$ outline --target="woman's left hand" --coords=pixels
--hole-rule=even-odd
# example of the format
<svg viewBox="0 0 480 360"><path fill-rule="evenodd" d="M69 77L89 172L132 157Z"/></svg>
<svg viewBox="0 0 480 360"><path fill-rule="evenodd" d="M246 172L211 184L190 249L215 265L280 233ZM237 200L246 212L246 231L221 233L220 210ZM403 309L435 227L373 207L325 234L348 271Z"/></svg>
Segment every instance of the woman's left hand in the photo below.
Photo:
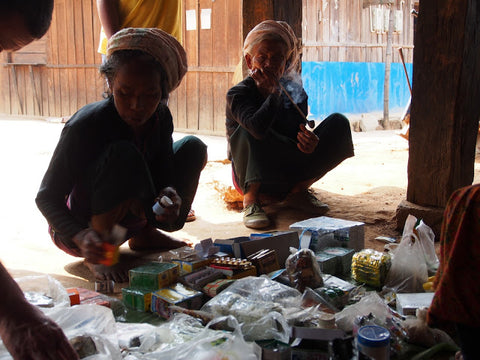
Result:
<svg viewBox="0 0 480 360"><path fill-rule="evenodd" d="M300 124L300 130L297 134L297 141L298 139L297 148L304 153L309 154L313 153L317 146L319 141L318 137L313 132L308 130L305 126L304 124Z"/></svg>
<svg viewBox="0 0 480 360"><path fill-rule="evenodd" d="M162 215L155 215L155 219L160 222L165 223L172 223L177 220L182 202L180 197L174 188L170 187L166 187L161 191L156 200L159 201L163 196L167 196L172 202L172 205L163 207L163 211Z"/></svg>

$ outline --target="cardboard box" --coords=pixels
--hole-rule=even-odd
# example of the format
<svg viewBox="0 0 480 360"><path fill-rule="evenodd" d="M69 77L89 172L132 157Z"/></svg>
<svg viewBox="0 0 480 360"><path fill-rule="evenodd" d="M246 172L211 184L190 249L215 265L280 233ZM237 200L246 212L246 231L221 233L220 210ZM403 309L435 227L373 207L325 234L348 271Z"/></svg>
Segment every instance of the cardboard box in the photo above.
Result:
<svg viewBox="0 0 480 360"><path fill-rule="evenodd" d="M180 278L180 281L184 284L196 290L200 291L209 283L219 279L224 279L225 277L223 273L217 269L209 267L187 274Z"/></svg>
<svg viewBox="0 0 480 360"><path fill-rule="evenodd" d="M70 302L70 306L76 305L80 304L80 297L79 292L77 288L67 288L66 290L69 297Z"/></svg>
<svg viewBox="0 0 480 360"><path fill-rule="evenodd" d="M224 290L234 282L236 280L228 279L219 279L205 285L203 289L202 290L205 294L211 297L214 297Z"/></svg>
<svg viewBox="0 0 480 360"><path fill-rule="evenodd" d="M172 262L179 265L179 267L181 275L187 274L192 272L206 267L210 264L211 260L212 259L203 259L191 260L173 259Z"/></svg>
<svg viewBox="0 0 480 360"><path fill-rule="evenodd" d="M92 304L104 306L111 308L111 304L108 297L104 295L94 291L78 287L80 288L76 288L78 292L80 301L80 304Z"/></svg>
<svg viewBox="0 0 480 360"><path fill-rule="evenodd" d="M236 258L243 258L245 257L240 246L242 242L250 241L250 238L247 236L238 237L226 239L216 239L213 244L218 247L220 251L232 255Z"/></svg>
<svg viewBox="0 0 480 360"><path fill-rule="evenodd" d="M203 293L186 287L182 284L178 283L176 285L158 290L152 293L151 302L151 311L166 319L169 319L173 313L169 308L171 305L179 306L187 309L194 310L200 309L203 304Z"/></svg>
<svg viewBox="0 0 480 360"><path fill-rule="evenodd" d="M350 248L359 251L364 248L364 223L322 216L321 217L313 218L291 224L289 229L297 231L299 237L301 237L300 241L302 248L309 247L314 251L318 251L328 247L341 247ZM304 237L311 239L308 242L304 241Z"/></svg>
<svg viewBox="0 0 480 360"><path fill-rule="evenodd" d="M337 268L337 259L335 255L325 253L320 251L320 252L316 253L315 256L316 260L319 265L322 274L332 274L332 275L336 274Z"/></svg>
<svg viewBox="0 0 480 360"><path fill-rule="evenodd" d="M291 360L291 349L290 345L277 340L258 340L253 343L254 347L258 347L258 352L262 355L260 355L262 360Z"/></svg>
<svg viewBox="0 0 480 360"><path fill-rule="evenodd" d="M274 250L263 249L256 252L248 256L247 259L252 262L252 264L256 267L258 275L271 273L273 271L280 269L277 258L276 251Z"/></svg>
<svg viewBox="0 0 480 360"><path fill-rule="evenodd" d="M432 291L427 293L396 293L396 308L399 313L403 315L416 315L416 309L421 308L426 308L430 307L434 294Z"/></svg>
<svg viewBox="0 0 480 360"><path fill-rule="evenodd" d="M152 292L148 290L132 288L126 287L128 288L122 288L122 298L123 302L128 308L133 309L140 311L146 312L150 311L151 304Z"/></svg>
<svg viewBox="0 0 480 360"><path fill-rule="evenodd" d="M238 279L250 276L257 276L257 271L256 267L252 265L247 268L237 270L229 269L224 269L217 267L213 267L216 269L222 272L227 279ZM210 265L213 266L215 265Z"/></svg>
<svg viewBox="0 0 480 360"><path fill-rule="evenodd" d="M351 272L352 257L353 257L355 251L352 249L337 247L330 248L325 248L322 252L326 254L336 256L336 269L335 274L340 275L349 275Z"/></svg>
<svg viewBox="0 0 480 360"><path fill-rule="evenodd" d="M129 284L131 288L150 290L150 292L163 288L177 281L179 274L179 264L167 263L153 262L148 264L129 270Z"/></svg>
<svg viewBox="0 0 480 360"><path fill-rule="evenodd" d="M284 268L286 260L290 254L289 248L292 247L299 248L299 239L297 231L285 231L283 232L277 232L262 234L262 237L256 237L256 233L251 235L252 240L239 243L245 256L248 256L262 249L270 249L275 250L280 268Z"/></svg>

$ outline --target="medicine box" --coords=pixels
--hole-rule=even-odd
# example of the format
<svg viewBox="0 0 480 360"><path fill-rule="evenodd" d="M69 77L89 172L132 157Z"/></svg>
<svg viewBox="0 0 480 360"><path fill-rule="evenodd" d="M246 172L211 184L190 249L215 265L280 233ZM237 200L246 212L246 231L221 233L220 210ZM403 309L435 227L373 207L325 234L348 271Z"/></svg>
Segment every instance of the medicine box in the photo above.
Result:
<svg viewBox="0 0 480 360"><path fill-rule="evenodd" d="M173 305L179 306L187 309L194 310L200 309L203 304L203 293L199 291L185 287L182 283L178 283L170 287L161 289L160 289L152 293L151 304L151 311L168 320L172 314L169 307Z"/></svg>
<svg viewBox="0 0 480 360"><path fill-rule="evenodd" d="M281 268L285 267L286 260L290 254L289 247L299 248L299 239L297 231L279 231L277 232L259 234L250 234L250 241L242 242L240 245L246 258L247 256L264 249L276 250L275 251L280 269Z"/></svg>
<svg viewBox="0 0 480 360"><path fill-rule="evenodd" d="M204 259L190 260L174 259L173 258L172 263L180 265L179 266L181 276L182 275L187 274L192 272L206 267L210 264L211 260L212 259Z"/></svg>
<svg viewBox="0 0 480 360"><path fill-rule="evenodd" d="M219 248L220 251L232 255L236 258L243 258L245 257L240 246L241 242L250 241L250 238L247 236L238 237L226 239L214 239L214 245Z"/></svg>
<svg viewBox="0 0 480 360"><path fill-rule="evenodd" d="M364 222L359 222L322 216L320 217L312 218L291 224L289 228L298 232L302 248L308 247L315 252L323 249L327 247L341 247L350 248L359 251L364 248ZM304 245L304 237L309 238L308 244Z"/></svg>
<svg viewBox="0 0 480 360"><path fill-rule="evenodd" d="M430 307L434 294L433 292L429 292L425 293L396 293L396 307L398 312L403 315L416 315L416 310L419 308L426 308Z"/></svg>
<svg viewBox="0 0 480 360"><path fill-rule="evenodd" d="M151 263L129 270L129 285L131 288L142 289L153 291L163 288L177 281L179 274L179 265L174 263L152 262Z"/></svg>
<svg viewBox="0 0 480 360"><path fill-rule="evenodd" d="M325 253L320 251L315 254L315 256L316 260L319 265L320 269L323 274L332 274L332 275L336 274L337 266L337 259L335 255Z"/></svg>
<svg viewBox="0 0 480 360"><path fill-rule="evenodd" d="M322 252L326 254L335 256L336 260L336 269L335 274L340 275L349 275L351 272L351 268L352 258L355 252L353 249L338 247L334 247L330 248L325 248Z"/></svg>
<svg viewBox="0 0 480 360"><path fill-rule="evenodd" d="M140 311L146 312L150 311L152 294L150 290L138 289L132 288L126 287L128 288L122 288L122 300L126 307Z"/></svg>

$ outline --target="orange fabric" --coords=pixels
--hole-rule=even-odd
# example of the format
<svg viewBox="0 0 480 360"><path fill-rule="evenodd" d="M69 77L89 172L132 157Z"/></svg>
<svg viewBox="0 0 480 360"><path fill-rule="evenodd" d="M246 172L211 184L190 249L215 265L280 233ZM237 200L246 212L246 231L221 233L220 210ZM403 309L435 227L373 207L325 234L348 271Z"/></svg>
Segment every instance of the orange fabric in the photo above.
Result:
<svg viewBox="0 0 480 360"><path fill-rule="evenodd" d="M480 185L474 185L459 189L452 194L445 209L440 240L440 265L437 272L435 284L436 292L428 313L428 321L430 325L447 328L454 324L461 324L472 327L480 327Z"/></svg>

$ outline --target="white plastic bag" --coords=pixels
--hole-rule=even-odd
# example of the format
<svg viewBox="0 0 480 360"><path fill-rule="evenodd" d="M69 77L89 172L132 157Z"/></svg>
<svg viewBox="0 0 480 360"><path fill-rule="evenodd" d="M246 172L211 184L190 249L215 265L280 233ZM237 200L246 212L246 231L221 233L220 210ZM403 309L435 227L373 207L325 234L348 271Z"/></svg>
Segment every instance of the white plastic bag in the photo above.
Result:
<svg viewBox="0 0 480 360"><path fill-rule="evenodd" d="M415 229L415 225L417 220L414 216L409 215L406 221L401 241L399 245L393 252L392 264L385 281L385 288L397 293L411 293L424 292L423 285L428 279L428 269L423 247Z"/></svg>
<svg viewBox="0 0 480 360"><path fill-rule="evenodd" d="M439 260L437 256L435 251L435 247L434 243L435 235L432 229L421 220L420 222L415 228L416 233L422 247L425 260L429 272L435 273L438 268L439 264Z"/></svg>

